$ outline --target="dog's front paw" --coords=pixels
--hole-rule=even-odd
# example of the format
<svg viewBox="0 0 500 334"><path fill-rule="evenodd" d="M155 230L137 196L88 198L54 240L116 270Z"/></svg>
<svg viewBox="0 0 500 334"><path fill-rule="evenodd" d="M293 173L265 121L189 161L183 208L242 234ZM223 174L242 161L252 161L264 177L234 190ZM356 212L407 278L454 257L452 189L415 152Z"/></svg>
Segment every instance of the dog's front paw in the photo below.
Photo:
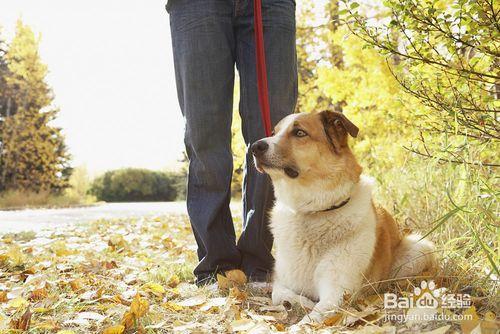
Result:
<svg viewBox="0 0 500 334"><path fill-rule="evenodd" d="M300 325L318 323L318 324L322 323L325 319L324 315L321 313L317 311L313 311L308 314L304 316L302 320L298 323Z"/></svg>
<svg viewBox="0 0 500 334"><path fill-rule="evenodd" d="M289 301L287 299L287 294L280 291L281 290L273 289L272 294L272 301L273 305L282 305L285 301Z"/></svg>

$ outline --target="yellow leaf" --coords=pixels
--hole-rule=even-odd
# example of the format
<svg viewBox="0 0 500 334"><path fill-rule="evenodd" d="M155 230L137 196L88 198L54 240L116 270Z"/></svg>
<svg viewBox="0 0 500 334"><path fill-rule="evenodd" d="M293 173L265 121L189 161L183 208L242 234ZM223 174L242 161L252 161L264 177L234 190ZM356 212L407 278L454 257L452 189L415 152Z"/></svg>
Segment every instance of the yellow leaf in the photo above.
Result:
<svg viewBox="0 0 500 334"><path fill-rule="evenodd" d="M6 236L5 235L2 239L5 244L12 244L13 242L13 241L12 237Z"/></svg>
<svg viewBox="0 0 500 334"><path fill-rule="evenodd" d="M116 234L111 236L108 242L108 245L114 250L122 249L126 247L127 245L127 244L122 235Z"/></svg>
<svg viewBox="0 0 500 334"><path fill-rule="evenodd" d="M17 267L23 265L25 262L25 257L20 247L16 245L12 245L6 254L6 257L9 264L13 267Z"/></svg>
<svg viewBox="0 0 500 334"><path fill-rule="evenodd" d="M33 308L33 313L39 313L41 314L50 312L51 310L50 308L40 307L35 307L37 308Z"/></svg>
<svg viewBox="0 0 500 334"><path fill-rule="evenodd" d="M163 305L166 309L177 312L183 310L184 307L173 302L169 301L163 304Z"/></svg>
<svg viewBox="0 0 500 334"><path fill-rule="evenodd" d="M284 332L286 328L284 324L280 323L276 323L274 326L277 331Z"/></svg>
<svg viewBox="0 0 500 334"><path fill-rule="evenodd" d="M166 237L161 241L165 249L169 250L175 247L176 246L172 238L168 237Z"/></svg>
<svg viewBox="0 0 500 334"><path fill-rule="evenodd" d="M64 241L61 240L53 242L50 247L51 250L56 256L61 257L69 255L76 253L75 252L67 248L66 244Z"/></svg>
<svg viewBox="0 0 500 334"><path fill-rule="evenodd" d="M32 314L28 308L24 313L19 319L12 319L10 324L11 328L20 330L25 331L29 329L30 327Z"/></svg>
<svg viewBox="0 0 500 334"><path fill-rule="evenodd" d="M164 287L157 283L153 282L148 282L142 286L142 290L147 291L145 292L150 292L156 295L161 297L166 291L165 291Z"/></svg>
<svg viewBox="0 0 500 334"><path fill-rule="evenodd" d="M58 331L57 334L75 334L75 332L71 330L60 330L62 331Z"/></svg>
<svg viewBox="0 0 500 334"><path fill-rule="evenodd" d="M231 281L237 285L243 285L247 283L247 278L244 272L238 269L233 270L227 271L225 273L226 278L227 278Z"/></svg>
<svg viewBox="0 0 500 334"><path fill-rule="evenodd" d="M461 320L460 325L463 333L467 334L469 333L479 325L479 317L476 312L475 306L472 306L463 312L463 315L466 316L471 317L471 319L463 320Z"/></svg>
<svg viewBox="0 0 500 334"><path fill-rule="evenodd" d="M125 329L125 326L121 325L117 325L106 328L103 332L103 334L120 334L124 333Z"/></svg>
<svg viewBox="0 0 500 334"><path fill-rule="evenodd" d="M33 301L38 301L43 299L47 297L48 293L46 289L44 288L38 288L40 289L35 289L31 294L29 299Z"/></svg>
<svg viewBox="0 0 500 334"><path fill-rule="evenodd" d="M329 317L323 321L324 325L329 326L334 326L339 324L343 318L343 314L339 313L335 313L335 314Z"/></svg>
<svg viewBox="0 0 500 334"><path fill-rule="evenodd" d="M25 299L21 297L17 297L19 298L12 299L8 304L8 308L16 309L20 309L29 305L29 302Z"/></svg>
<svg viewBox="0 0 500 334"><path fill-rule="evenodd" d="M485 320L481 321L480 327L482 333L497 333L499 328L499 325L497 324L496 317L495 313L489 311L484 314L484 319Z"/></svg>
<svg viewBox="0 0 500 334"><path fill-rule="evenodd" d="M240 301L243 301L247 299L248 295L246 292L241 291L236 287L232 287L234 288L230 288L229 295L229 296L234 298Z"/></svg>
<svg viewBox="0 0 500 334"><path fill-rule="evenodd" d="M83 280L78 278L79 279L75 279L69 282L71 289L75 292L77 292L83 289Z"/></svg>
<svg viewBox="0 0 500 334"><path fill-rule="evenodd" d="M6 302L8 300L7 296L7 292L5 291L0 291L0 303Z"/></svg>
<svg viewBox="0 0 500 334"><path fill-rule="evenodd" d="M148 301L143 298L142 299L138 293L134 298L131 304L130 308L130 312L134 315L135 319L137 319L141 317L147 312L149 308L149 304Z"/></svg>
<svg viewBox="0 0 500 334"><path fill-rule="evenodd" d="M121 321L121 323L126 329L131 328L134 324L134 314L133 314L130 312L125 312L125 313Z"/></svg>
<svg viewBox="0 0 500 334"><path fill-rule="evenodd" d="M224 276L220 274L217 274L217 280L218 286L220 290L228 290L231 286L232 288L232 282Z"/></svg>
<svg viewBox="0 0 500 334"><path fill-rule="evenodd" d="M169 287L174 288L180 283L180 279L177 274L176 276L175 274L171 276L167 284Z"/></svg>

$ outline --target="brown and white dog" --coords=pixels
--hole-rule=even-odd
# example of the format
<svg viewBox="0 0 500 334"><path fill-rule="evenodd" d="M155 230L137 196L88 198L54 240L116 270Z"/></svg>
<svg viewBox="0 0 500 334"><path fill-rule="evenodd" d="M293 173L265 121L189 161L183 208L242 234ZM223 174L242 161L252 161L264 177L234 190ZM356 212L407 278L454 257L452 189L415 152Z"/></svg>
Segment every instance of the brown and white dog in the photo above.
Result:
<svg viewBox="0 0 500 334"><path fill-rule="evenodd" d="M273 303L280 304L285 301L301 304L313 310L301 322L322 321L326 312L333 310L342 303L344 294L357 292L365 282L376 282L393 277L415 276L434 267L433 244L415 234L402 237L395 221L386 210L374 204L372 199L373 179L362 174L362 169L348 146L348 136L357 137L358 128L341 113L330 111L323 111L318 113L303 113L290 115L279 122L274 130L274 135L255 142L251 147L257 169L270 175L275 190L276 202L271 214L271 227L275 240L276 259L272 297Z"/></svg>

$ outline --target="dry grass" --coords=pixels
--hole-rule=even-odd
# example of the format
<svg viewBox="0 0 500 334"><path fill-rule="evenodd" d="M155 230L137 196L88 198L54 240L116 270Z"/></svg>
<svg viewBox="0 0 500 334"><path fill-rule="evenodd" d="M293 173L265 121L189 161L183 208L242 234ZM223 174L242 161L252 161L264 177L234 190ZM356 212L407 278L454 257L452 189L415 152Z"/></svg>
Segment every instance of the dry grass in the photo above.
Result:
<svg viewBox="0 0 500 334"><path fill-rule="evenodd" d="M0 193L0 209L12 209L29 208L52 207L66 207L78 205L84 205L89 204L95 201L93 198L87 197L82 197L68 194L60 195L55 195L47 191L36 192L18 191L9 191Z"/></svg>

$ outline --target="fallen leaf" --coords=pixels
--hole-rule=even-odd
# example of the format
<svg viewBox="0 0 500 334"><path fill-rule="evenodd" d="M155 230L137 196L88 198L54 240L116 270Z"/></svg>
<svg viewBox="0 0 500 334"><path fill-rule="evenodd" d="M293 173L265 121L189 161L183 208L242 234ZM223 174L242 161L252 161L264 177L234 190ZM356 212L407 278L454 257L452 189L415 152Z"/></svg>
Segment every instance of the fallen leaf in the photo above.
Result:
<svg viewBox="0 0 500 334"><path fill-rule="evenodd" d="M284 324L280 323L276 323L275 325L274 323L274 326L277 331L284 332L286 328Z"/></svg>
<svg viewBox="0 0 500 334"><path fill-rule="evenodd" d="M230 323L231 330L236 332L243 331L247 331L251 329L251 328L255 326L255 324L252 320L248 319L241 319L239 320L235 320Z"/></svg>
<svg viewBox="0 0 500 334"><path fill-rule="evenodd" d="M142 290L148 292L152 293L157 296L160 297L165 293L165 288L161 285L157 283L153 282L148 282L142 286Z"/></svg>
<svg viewBox="0 0 500 334"><path fill-rule="evenodd" d="M148 301L143 298L142 299L138 293L134 298L131 304L130 308L130 312L134 315L135 319L137 319L143 316L147 312L149 308L149 304Z"/></svg>
<svg viewBox="0 0 500 334"><path fill-rule="evenodd" d="M172 238L168 237L165 237L162 241L162 243L165 249L169 250L175 247L176 246Z"/></svg>
<svg viewBox="0 0 500 334"><path fill-rule="evenodd" d="M326 326L334 326L339 325L342 320L344 316L342 313L335 313L335 314L329 317L323 321L323 324Z"/></svg>
<svg viewBox="0 0 500 334"><path fill-rule="evenodd" d="M364 321L362 320L371 321L372 319L376 319L380 316L379 311L375 306L368 306L362 311L358 311L355 309L349 308L347 313L346 311L346 319L345 324L346 326L350 326L354 324L359 321Z"/></svg>
<svg viewBox="0 0 500 334"><path fill-rule="evenodd" d="M176 303L169 301L165 303L164 302L163 307L164 307L169 310L176 312L180 311L184 309L184 307Z"/></svg>
<svg viewBox="0 0 500 334"><path fill-rule="evenodd" d="M499 326L497 322L495 313L489 311L484 314L484 319L480 324L481 332L486 334L493 333L498 333Z"/></svg>
<svg viewBox="0 0 500 334"><path fill-rule="evenodd" d="M31 292L29 299L33 301L38 301L43 299L47 297L48 293L46 289L44 288L38 288L40 289L36 289Z"/></svg>
<svg viewBox="0 0 500 334"><path fill-rule="evenodd" d="M71 280L69 283L72 290L72 291L77 292L83 289L83 280L79 278L77 279Z"/></svg>
<svg viewBox="0 0 500 334"><path fill-rule="evenodd" d="M123 250L127 246L127 242L125 240L122 235L116 234L111 236L108 242L108 245L115 251Z"/></svg>
<svg viewBox="0 0 500 334"><path fill-rule="evenodd" d="M66 244L64 241L60 240L59 241L55 241L55 242L51 244L50 249L56 256L61 257L71 255L75 253L75 251L68 249Z"/></svg>
<svg viewBox="0 0 500 334"><path fill-rule="evenodd" d="M32 314L30 310L29 311L29 307L20 318L16 320L12 320L11 323L11 328L25 331L29 329L30 327Z"/></svg>
<svg viewBox="0 0 500 334"><path fill-rule="evenodd" d="M108 270L109 270L113 269L118 268L118 263L117 265L116 261L112 260L113 261L104 261L101 263L102 267Z"/></svg>
<svg viewBox="0 0 500 334"><path fill-rule="evenodd" d="M33 308L33 313L43 314L46 313L50 312L52 309L44 307L37 307Z"/></svg>
<svg viewBox="0 0 500 334"><path fill-rule="evenodd" d="M0 303L4 303L4 302L8 301L7 295L7 291L0 291Z"/></svg>
<svg viewBox="0 0 500 334"><path fill-rule="evenodd" d="M447 325L447 326L440 327L433 330L424 332L424 333L429 334L444 334L450 329L451 325Z"/></svg>
<svg viewBox="0 0 500 334"><path fill-rule="evenodd" d="M125 313L122 318L121 323L126 329L133 327L134 323L134 314L133 314L130 312L125 312Z"/></svg>
<svg viewBox="0 0 500 334"><path fill-rule="evenodd" d="M25 299L21 297L20 297L10 300L7 306L8 308L13 309L21 309L25 307L29 306L29 302Z"/></svg>
<svg viewBox="0 0 500 334"><path fill-rule="evenodd" d="M224 276L220 274L217 274L217 278L218 288L221 290L226 290L230 289L233 285L231 281L227 278Z"/></svg>
<svg viewBox="0 0 500 334"><path fill-rule="evenodd" d="M5 255L5 261L9 266L13 267L13 268L22 266L25 262L25 257L20 247L16 245L11 245L9 249Z"/></svg>
<svg viewBox="0 0 500 334"><path fill-rule="evenodd" d="M240 291L236 286L231 288L230 287L229 296L231 297L237 299L235 300L243 301L247 299L248 295L246 292Z"/></svg>
<svg viewBox="0 0 500 334"><path fill-rule="evenodd" d="M180 283L180 278L175 274L171 276L167 284L169 287L174 288Z"/></svg>
<svg viewBox="0 0 500 334"><path fill-rule="evenodd" d="M225 274L226 278L228 279L237 285L241 286L247 283L247 278L244 272L238 269L233 269L235 270L226 271Z"/></svg>
<svg viewBox="0 0 500 334"><path fill-rule="evenodd" d="M247 331L246 333L249 334L270 334L271 332L269 325L264 322L260 322L258 323Z"/></svg>
<svg viewBox="0 0 500 334"><path fill-rule="evenodd" d="M247 283L247 278L243 271L236 269L234 270L227 271L223 274L225 275L219 274L217 274L217 280L219 289L223 290L227 290L233 287L237 286L241 286Z"/></svg>
<svg viewBox="0 0 500 334"><path fill-rule="evenodd" d="M426 322L428 321L425 319L431 319L431 317L435 315L438 311L436 308L422 308L414 307L409 309L407 313L408 319L406 323L408 326L412 326L419 323Z"/></svg>
<svg viewBox="0 0 500 334"><path fill-rule="evenodd" d="M207 301L206 296L202 295L197 295L179 302L177 304L184 307L191 307L198 306L203 304Z"/></svg>
<svg viewBox="0 0 500 334"><path fill-rule="evenodd" d="M227 304L227 298L223 297L216 297L218 298L213 298L208 300L200 309L202 311L208 311L214 308L218 308Z"/></svg>
<svg viewBox="0 0 500 334"><path fill-rule="evenodd" d="M463 320L460 321L460 325L463 333L467 334L472 332L479 324L479 316L477 315L475 306L471 306L471 307L465 310L462 314L465 316L471 317L471 319Z"/></svg>
<svg viewBox="0 0 500 334"><path fill-rule="evenodd" d="M112 326L105 329L102 334L120 334L124 333L125 329L125 326L121 325L114 325L116 326Z"/></svg>
<svg viewBox="0 0 500 334"><path fill-rule="evenodd" d="M77 314L76 319L79 320L83 319L86 320L91 320L100 322L104 320L106 317L98 313L94 312L81 312Z"/></svg>
<svg viewBox="0 0 500 334"><path fill-rule="evenodd" d="M48 319L41 322L37 322L35 326L32 327L38 330L43 330L52 332L60 329L60 327L56 321L52 319Z"/></svg>

